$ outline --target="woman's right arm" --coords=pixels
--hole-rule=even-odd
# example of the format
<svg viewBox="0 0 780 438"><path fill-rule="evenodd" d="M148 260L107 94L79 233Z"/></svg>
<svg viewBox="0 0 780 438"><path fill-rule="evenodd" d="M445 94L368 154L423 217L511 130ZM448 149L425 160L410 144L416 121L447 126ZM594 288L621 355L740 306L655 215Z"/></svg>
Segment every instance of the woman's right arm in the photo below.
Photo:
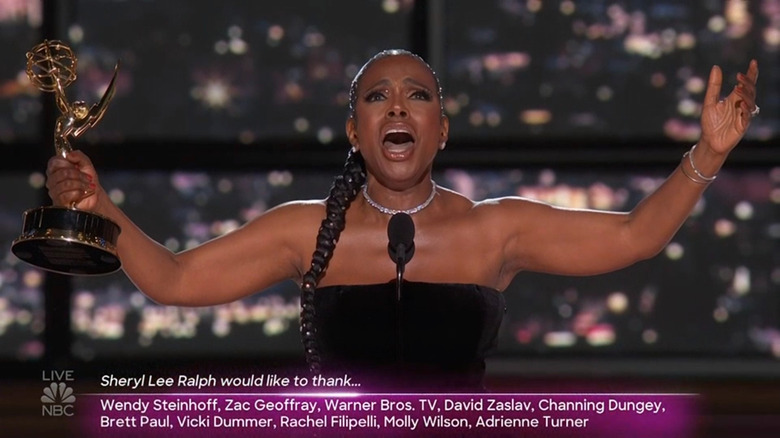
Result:
<svg viewBox="0 0 780 438"><path fill-rule="evenodd" d="M262 290L283 280L301 278L303 255L310 245L312 249L320 213L316 204L299 204L273 209L235 231L205 243L195 248L175 254L149 237L130 220L111 200L100 184L94 167L86 155L77 150L69 153L66 158L55 156L50 159L47 169L47 189L55 205L68 206L75 202L76 208L100 214L116 222L121 229L117 244L117 251L124 271L137 287L153 300L162 304L192 306L211 305L229 302Z"/></svg>

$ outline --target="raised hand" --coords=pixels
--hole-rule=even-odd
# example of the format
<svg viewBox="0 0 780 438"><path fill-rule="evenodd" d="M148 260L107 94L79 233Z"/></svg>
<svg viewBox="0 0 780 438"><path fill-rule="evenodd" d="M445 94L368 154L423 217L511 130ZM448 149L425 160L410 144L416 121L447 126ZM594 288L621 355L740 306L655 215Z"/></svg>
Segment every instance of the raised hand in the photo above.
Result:
<svg viewBox="0 0 780 438"><path fill-rule="evenodd" d="M715 65L711 70L702 109L701 122L702 133L700 143L709 147L713 152L725 154L731 151L746 133L752 117L758 113L758 107L755 102L756 94L756 83L758 76L758 64L756 60L752 60L746 73L737 73L737 79L738 83L727 97L721 99L720 95L723 77L721 69Z"/></svg>

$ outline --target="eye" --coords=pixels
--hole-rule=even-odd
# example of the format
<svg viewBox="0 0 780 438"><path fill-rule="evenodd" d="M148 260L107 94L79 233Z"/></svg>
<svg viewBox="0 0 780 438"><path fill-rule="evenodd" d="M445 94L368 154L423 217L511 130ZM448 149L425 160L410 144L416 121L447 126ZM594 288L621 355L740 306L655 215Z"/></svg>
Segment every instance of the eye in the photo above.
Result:
<svg viewBox="0 0 780 438"><path fill-rule="evenodd" d="M366 102L374 102L384 100L385 97L384 94L378 91L372 91L367 94L364 98Z"/></svg>
<svg viewBox="0 0 780 438"><path fill-rule="evenodd" d="M432 97L431 93L426 90L418 90L414 92L413 91L411 98L413 99L420 100L429 101L433 98Z"/></svg>

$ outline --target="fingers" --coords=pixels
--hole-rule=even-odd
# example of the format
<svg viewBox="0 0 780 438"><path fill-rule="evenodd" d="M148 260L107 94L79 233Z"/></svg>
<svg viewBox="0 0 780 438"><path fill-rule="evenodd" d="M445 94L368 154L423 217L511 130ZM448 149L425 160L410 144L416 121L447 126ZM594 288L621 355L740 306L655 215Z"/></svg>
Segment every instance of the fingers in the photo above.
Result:
<svg viewBox="0 0 780 438"><path fill-rule="evenodd" d="M756 111L756 81L758 77L758 66L756 60L751 60L747 73L737 73L737 79L738 83L734 91L736 98L735 107L741 110L742 115L748 119L753 116L753 112Z"/></svg>
<svg viewBox="0 0 780 438"><path fill-rule="evenodd" d="M66 157L54 156L49 160L46 173L47 177L46 186L50 197L55 205L66 206L76 203L94 193L97 187L97 179L94 168L88 157L79 151L71 151Z"/></svg>
<svg viewBox="0 0 780 438"><path fill-rule="evenodd" d="M95 170L92 163L88 156L79 150L73 150L66 155L65 159L80 168L86 170L86 169Z"/></svg>
<svg viewBox="0 0 780 438"><path fill-rule="evenodd" d="M713 105L717 104L720 98L720 94L722 85L722 72L719 66L715 65L711 69L708 81L708 85L704 99L704 105Z"/></svg>
<svg viewBox="0 0 780 438"><path fill-rule="evenodd" d="M96 176L96 173L91 161L83 152L76 150L70 152L64 157L58 155L52 156L49 160L47 167L47 173L65 167L74 167L85 173Z"/></svg>
<svg viewBox="0 0 780 438"><path fill-rule="evenodd" d="M89 175L82 173L75 169L71 168L61 168L56 171L48 175L46 186L50 197L55 205L65 206L77 202L94 193L96 186Z"/></svg>
<svg viewBox="0 0 780 438"><path fill-rule="evenodd" d="M755 59L751 60L751 61L749 65L748 71L746 75L751 81L754 85L757 81L759 72L758 66L758 62Z"/></svg>
<svg viewBox="0 0 780 438"><path fill-rule="evenodd" d="M756 83L759 73L757 61L754 59L750 61L747 71L744 73L737 73L737 84L732 91L724 100L735 109L739 111L741 117L747 120L751 117L756 109ZM722 72L719 66L713 66L710 73L707 90L704 99L704 106L710 106L715 105L721 102L720 96L723 80Z"/></svg>

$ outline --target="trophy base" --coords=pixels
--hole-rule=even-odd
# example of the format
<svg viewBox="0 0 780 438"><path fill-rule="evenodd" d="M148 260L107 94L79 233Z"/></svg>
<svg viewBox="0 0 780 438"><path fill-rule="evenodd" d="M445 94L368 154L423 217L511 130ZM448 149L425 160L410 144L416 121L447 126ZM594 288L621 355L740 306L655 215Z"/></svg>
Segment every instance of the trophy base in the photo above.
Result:
<svg viewBox="0 0 780 438"><path fill-rule="evenodd" d="M22 234L12 243L12 251L19 259L43 269L54 272L71 275L97 275L113 273L121 267L121 263L116 253L116 242L120 232L119 226L105 217L92 213L79 210L60 207L40 207L24 212L23 229Z"/></svg>

